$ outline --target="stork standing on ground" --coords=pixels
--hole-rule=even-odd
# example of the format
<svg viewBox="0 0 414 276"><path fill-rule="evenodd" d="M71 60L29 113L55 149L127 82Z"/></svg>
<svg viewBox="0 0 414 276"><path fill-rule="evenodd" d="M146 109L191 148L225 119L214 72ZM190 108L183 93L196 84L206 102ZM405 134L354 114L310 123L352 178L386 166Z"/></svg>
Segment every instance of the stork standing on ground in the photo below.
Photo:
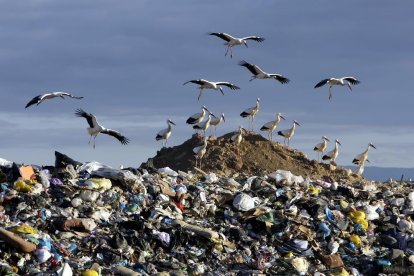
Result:
<svg viewBox="0 0 414 276"><path fill-rule="evenodd" d="M207 112L212 113L204 106L202 106L202 112L200 113L196 113L189 117L186 122L188 124L197 124L201 122L204 118Z"/></svg>
<svg viewBox="0 0 414 276"><path fill-rule="evenodd" d="M343 77L341 78L331 78L322 80L318 83L316 84L314 88L316 88L326 85L324 84L328 84L329 86L329 101L332 97L332 93L331 90L332 86L337 85L345 86L346 85L352 92L352 88L351 85L356 85L360 83L361 82L354 77Z"/></svg>
<svg viewBox="0 0 414 276"><path fill-rule="evenodd" d="M210 127L210 123L212 119L212 116L214 116L214 114L210 113L207 120L198 124L194 125L193 128L193 129L198 130L202 130L203 132L203 137L207 136L206 135L206 130Z"/></svg>
<svg viewBox="0 0 414 276"><path fill-rule="evenodd" d="M247 40L252 40L257 42L261 42L265 40L264 38L256 36L250 36L241 38L237 38L230 35L226 33L209 33L209 35L213 35L218 37L226 41L225 45L227 45L227 49L225 55L226 57L228 53L230 50L230 56L232 59L232 47L238 45L245 45L248 49Z"/></svg>
<svg viewBox="0 0 414 276"><path fill-rule="evenodd" d="M125 145L129 143L129 139L124 136L120 133L114 130L110 129L108 129L104 127L98 123L96 118L93 114L85 112L85 111L81 109L77 109L75 113L76 116L80 117L84 117L87 121L90 127L87 130L90 136L89 145L91 142L92 136L93 138L93 148L95 148L95 142L96 138L99 133L107 134L114 137L120 141L121 143Z"/></svg>
<svg viewBox="0 0 414 276"><path fill-rule="evenodd" d="M267 131L268 133L268 138L271 142L272 140L272 134L275 129L276 129L279 124L282 118L284 121L285 119L280 112L278 114L277 112L277 116L276 120L272 121L269 122L263 125L260 130L263 131Z"/></svg>
<svg viewBox="0 0 414 276"><path fill-rule="evenodd" d="M320 162L320 154L322 154L323 155L327 147L327 143L331 141L325 136L322 136L322 142L316 145L313 150L318 152L318 162Z"/></svg>
<svg viewBox="0 0 414 276"><path fill-rule="evenodd" d="M339 145L341 145L341 143L336 138L335 142L335 146L334 149L329 152L325 155L323 155L322 160L330 160L335 163L335 161L339 153Z"/></svg>
<svg viewBox="0 0 414 276"><path fill-rule="evenodd" d="M239 87L229 82L213 82L202 79L198 79L200 80L191 80L184 83L183 85L185 85L188 83L194 83L199 85L200 92L199 93L198 100L199 100L201 96L204 89L210 89L219 90L224 96L224 94L223 90L221 86L226 86L230 88L232 90L236 90L240 89Z"/></svg>
<svg viewBox="0 0 414 276"><path fill-rule="evenodd" d="M251 81L255 79L266 79L273 78L277 80L283 84L286 84L290 82L290 80L280 74L272 73L267 73L262 70L259 66L252 64L248 63L244 60L239 62L239 65L247 68L253 75L251 79L249 80Z"/></svg>
<svg viewBox="0 0 414 276"><path fill-rule="evenodd" d="M214 136L216 136L216 132L217 126L221 124L223 122L225 122L225 118L224 113L219 117L216 117L211 119L210 126L214 126Z"/></svg>
<svg viewBox="0 0 414 276"><path fill-rule="evenodd" d="M30 101L29 101L25 107L25 108L29 108L28 107L35 104L38 105L44 101L45 100L52 99L58 97L62 97L60 98L65 99L65 96L76 99L81 99L85 97L80 97L74 96L69 93L63 92L52 92L50 93L46 93L42 95L39 95L35 97Z"/></svg>
<svg viewBox="0 0 414 276"><path fill-rule="evenodd" d="M368 158L368 152L371 147L375 149L377 148L371 143L369 143L366 150L360 154L359 154L353 159L352 163L357 164L355 165L360 165L361 163L365 163L365 162Z"/></svg>
<svg viewBox="0 0 414 276"><path fill-rule="evenodd" d="M243 131L245 131L245 129L241 126L239 126L239 130L229 139L235 144L236 144L237 149L240 156L240 151L239 147L243 139Z"/></svg>
<svg viewBox="0 0 414 276"><path fill-rule="evenodd" d="M361 176L363 174L365 166L365 162L371 162L367 159L366 161L362 162L359 163L357 168L355 169L354 174Z"/></svg>
<svg viewBox="0 0 414 276"><path fill-rule="evenodd" d="M196 160L196 166L195 164L196 168L198 163L199 163L199 167L201 170L202 159L206 152L207 145L208 139L208 138L206 135L203 140L203 144L192 149L195 154Z"/></svg>
<svg viewBox="0 0 414 276"><path fill-rule="evenodd" d="M284 145L286 145L286 138L288 142L288 144L287 145L289 149L290 145L290 140L293 136L295 134L295 130L297 124L299 126L301 125L295 120L294 119L293 126L289 129L281 131L278 131L278 135L283 136L284 138Z"/></svg>
<svg viewBox="0 0 414 276"><path fill-rule="evenodd" d="M240 115L240 116L244 118L245 117L249 117L249 128L251 124L251 129L253 132L254 128L254 118L256 114L257 114L259 110L259 106L260 98L257 98L255 106L247 109L243 111Z"/></svg>
<svg viewBox="0 0 414 276"><path fill-rule="evenodd" d="M172 130L172 125L174 125L176 124L169 119L166 120L168 126L167 128L160 131L158 133L155 138L157 141L162 140L164 140L163 145L163 147L166 147L167 142L170 136L171 136Z"/></svg>

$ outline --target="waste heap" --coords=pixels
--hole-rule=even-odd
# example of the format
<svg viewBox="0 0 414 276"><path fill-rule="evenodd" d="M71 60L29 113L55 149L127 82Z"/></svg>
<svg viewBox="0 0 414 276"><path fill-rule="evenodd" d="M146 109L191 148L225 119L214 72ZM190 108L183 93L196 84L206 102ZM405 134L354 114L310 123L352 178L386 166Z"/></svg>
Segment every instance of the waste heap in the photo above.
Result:
<svg viewBox="0 0 414 276"><path fill-rule="evenodd" d="M377 275L384 272L405 275L414 274L414 243L413 234L414 194L411 183L397 182L376 183L361 179L354 182L334 179L330 177L313 178L297 175L285 170L277 170L261 175L238 173L228 176L219 176L214 173L175 171L167 167L159 168L150 167L115 169L96 162L80 163L56 151L55 166L23 166L0 158L1 205L0 210L0 275L260 275Z"/></svg>

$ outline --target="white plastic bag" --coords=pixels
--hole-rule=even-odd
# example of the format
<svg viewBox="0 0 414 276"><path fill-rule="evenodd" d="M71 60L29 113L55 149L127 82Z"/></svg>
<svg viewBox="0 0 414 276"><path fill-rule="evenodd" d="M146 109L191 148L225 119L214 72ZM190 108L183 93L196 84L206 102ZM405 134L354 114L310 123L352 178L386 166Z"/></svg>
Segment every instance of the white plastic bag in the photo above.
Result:
<svg viewBox="0 0 414 276"><path fill-rule="evenodd" d="M253 198L248 195L243 193L239 193L234 199L233 201L233 205L237 210L242 211L248 211L254 208L255 208L255 198Z"/></svg>

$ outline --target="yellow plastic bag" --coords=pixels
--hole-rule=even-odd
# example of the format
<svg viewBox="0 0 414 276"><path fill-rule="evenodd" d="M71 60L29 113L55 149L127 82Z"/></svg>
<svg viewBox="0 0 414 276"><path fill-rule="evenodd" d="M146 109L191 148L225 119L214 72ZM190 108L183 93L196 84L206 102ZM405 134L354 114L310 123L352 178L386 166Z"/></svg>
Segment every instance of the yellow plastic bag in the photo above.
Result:
<svg viewBox="0 0 414 276"><path fill-rule="evenodd" d="M351 235L350 237L350 241L354 243L355 245L359 247L361 244L361 240L359 236L357 235Z"/></svg>
<svg viewBox="0 0 414 276"><path fill-rule="evenodd" d="M99 276L98 272L94 270L90 269L87 270L82 273L82 276Z"/></svg>
<svg viewBox="0 0 414 276"><path fill-rule="evenodd" d="M8 230L14 233L21 234L37 234L38 232L37 230L32 227L28 225L18 225L20 226L16 226Z"/></svg>
<svg viewBox="0 0 414 276"><path fill-rule="evenodd" d="M32 192L33 188L32 186L28 185L23 181L21 180L19 180L14 183L15 189L19 192L25 193L29 193Z"/></svg>
<svg viewBox="0 0 414 276"><path fill-rule="evenodd" d="M85 185L92 186L93 188L107 190L111 188L112 186L111 180L106 178L90 178L85 181Z"/></svg>
<svg viewBox="0 0 414 276"><path fill-rule="evenodd" d="M367 229L369 225L367 219L366 221L366 216L364 212L362 211L352 211L348 213L351 219L354 223L361 224L363 229L365 230Z"/></svg>

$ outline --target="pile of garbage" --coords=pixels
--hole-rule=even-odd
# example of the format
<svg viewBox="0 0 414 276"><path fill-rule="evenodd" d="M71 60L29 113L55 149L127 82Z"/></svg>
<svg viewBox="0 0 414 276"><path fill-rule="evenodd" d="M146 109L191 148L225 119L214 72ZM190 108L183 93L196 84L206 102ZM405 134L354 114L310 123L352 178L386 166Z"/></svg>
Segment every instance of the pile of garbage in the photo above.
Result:
<svg viewBox="0 0 414 276"><path fill-rule="evenodd" d="M261 176L241 174L222 176L201 171L176 171L168 167L156 168L152 167L115 169L96 162L80 163L56 151L55 166L27 166L0 159L0 275L265 275L376 275L380 273L406 275L414 273L414 226L412 219L414 212L414 194L411 183L397 182L377 183L361 179L353 183L326 176L321 178L304 177L285 170L277 170Z"/></svg>

